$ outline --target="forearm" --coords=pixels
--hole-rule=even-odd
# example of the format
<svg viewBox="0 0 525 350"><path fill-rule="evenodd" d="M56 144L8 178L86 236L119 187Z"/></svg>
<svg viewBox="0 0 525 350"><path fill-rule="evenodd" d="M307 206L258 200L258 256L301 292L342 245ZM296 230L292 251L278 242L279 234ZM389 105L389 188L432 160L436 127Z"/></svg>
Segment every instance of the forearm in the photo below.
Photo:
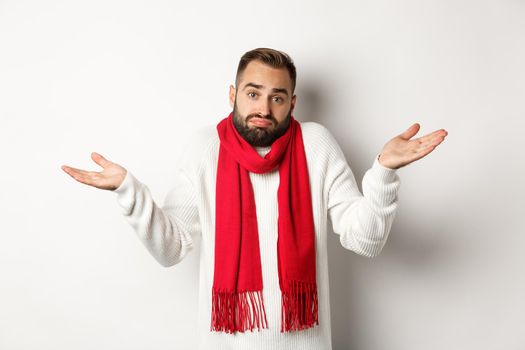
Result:
<svg viewBox="0 0 525 350"><path fill-rule="evenodd" d="M363 194L360 193L352 176L348 175L348 180L340 185L339 193L346 194L347 198L342 199L334 206L330 210L334 231L340 235L340 241L343 247L364 256L371 257L377 256L381 251L388 237L396 212L398 201L397 196L400 184L399 177L394 170L381 166L376 158L372 168L366 172L363 178Z"/></svg>
<svg viewBox="0 0 525 350"><path fill-rule="evenodd" d="M167 267L176 264L181 261L192 248L192 242L191 235L180 227L181 225L176 217L170 215L168 211L158 206L154 200L147 186L142 183L138 180L128 171L123 182L114 192L117 193L117 201L123 210L122 212L126 220L133 228L141 241L155 259L162 265Z"/></svg>

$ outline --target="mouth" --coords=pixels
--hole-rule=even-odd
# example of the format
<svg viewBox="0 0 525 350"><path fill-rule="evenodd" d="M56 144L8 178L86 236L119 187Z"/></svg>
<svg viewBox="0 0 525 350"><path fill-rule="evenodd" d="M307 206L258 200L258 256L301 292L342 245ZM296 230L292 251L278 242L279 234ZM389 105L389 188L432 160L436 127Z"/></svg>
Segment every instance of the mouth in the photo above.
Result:
<svg viewBox="0 0 525 350"><path fill-rule="evenodd" d="M272 121L268 119L256 117L249 119L249 122L258 127L268 127L272 125Z"/></svg>

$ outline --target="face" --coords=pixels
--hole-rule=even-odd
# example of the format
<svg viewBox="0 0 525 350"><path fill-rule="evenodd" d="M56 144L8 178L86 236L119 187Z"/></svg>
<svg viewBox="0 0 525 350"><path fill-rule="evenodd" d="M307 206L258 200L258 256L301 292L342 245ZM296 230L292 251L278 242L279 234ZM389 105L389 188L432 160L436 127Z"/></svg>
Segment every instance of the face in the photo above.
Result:
<svg viewBox="0 0 525 350"><path fill-rule="evenodd" d="M292 82L288 72L285 68L281 69L276 69L256 60L250 62L239 78L237 89L230 85L230 104L233 108L233 121L238 132L251 146L264 147L269 146L277 139L285 133L289 125L291 115L295 105L296 96L292 94Z"/></svg>

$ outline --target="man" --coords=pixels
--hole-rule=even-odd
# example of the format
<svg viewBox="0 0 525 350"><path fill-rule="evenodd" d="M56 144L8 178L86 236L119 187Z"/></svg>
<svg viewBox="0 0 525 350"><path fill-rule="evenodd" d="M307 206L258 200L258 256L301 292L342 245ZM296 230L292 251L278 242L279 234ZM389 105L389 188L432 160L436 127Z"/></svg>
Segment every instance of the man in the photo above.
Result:
<svg viewBox="0 0 525 350"><path fill-rule="evenodd" d="M229 98L233 111L215 126L201 128L193 137L179 160L174 187L168 194L162 208L156 205L147 187L121 166L94 152L91 158L103 168L103 172L93 172L62 166L63 170L80 182L95 187L114 191L125 216L151 254L164 266L171 266L181 261L192 248L197 235L202 238L199 291L199 349L331 349L329 289L326 240L328 216L343 246L363 256L372 257L378 255L386 241L397 209L399 180L396 170L429 154L444 140L447 132L442 129L410 141L420 128L417 122L401 134L388 141L363 178L363 196L359 191L355 179L342 151L329 131L319 123L296 121L292 115L295 104L296 71L293 62L287 54L276 50L260 48L245 53L239 62L235 86L230 86Z"/></svg>

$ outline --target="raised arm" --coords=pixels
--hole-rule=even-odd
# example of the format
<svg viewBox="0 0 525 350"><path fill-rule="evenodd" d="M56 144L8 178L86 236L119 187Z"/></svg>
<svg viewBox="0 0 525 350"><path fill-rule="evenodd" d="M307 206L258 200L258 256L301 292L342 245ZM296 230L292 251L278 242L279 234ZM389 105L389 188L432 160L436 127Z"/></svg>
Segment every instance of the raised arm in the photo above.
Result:
<svg viewBox="0 0 525 350"><path fill-rule="evenodd" d="M340 235L341 245L345 248L367 257L375 257L380 253L388 237L395 215L398 203L398 192L400 185L400 180L395 170L387 168L381 165L376 158L371 168L365 173L362 183L364 196L359 190L355 178L341 150L337 147L331 166L327 174L327 180L331 182L328 197L328 211L332 224L334 232Z"/></svg>
<svg viewBox="0 0 525 350"><path fill-rule="evenodd" d="M340 148L331 134L327 136L331 149L330 165L327 174L327 181L330 186L328 197L328 208L334 231L340 235L341 244L346 248L364 256L373 257L379 254L386 242L397 209L400 180L397 173L398 169L424 157L436 149L438 145L442 143L448 134L446 130L440 129L418 138L412 139L421 128L417 122L407 129L407 130L388 141L383 147L380 157L375 158L372 166L364 175L362 184L363 194L359 192L354 176Z"/></svg>
<svg viewBox="0 0 525 350"><path fill-rule="evenodd" d="M182 168L178 169L174 180L176 185L168 192L163 206L159 207L154 200L147 186L142 183L129 171L115 163L109 161L97 153L92 153L92 159L105 169L101 172L95 172L82 170L62 165L63 170L78 181L91 186L101 189L111 190L117 194L117 199L126 220L133 228L139 238L154 258L162 265L167 267L179 263L193 247L193 239L200 231L197 206L196 207L194 187Z"/></svg>
<svg viewBox="0 0 525 350"><path fill-rule="evenodd" d="M133 228L139 238L150 253L160 264L166 267L172 266L180 262L193 248L195 238L200 232L200 227L194 189L193 185L180 168L175 178L175 185L168 193L162 207L158 206L152 197L149 188L141 182L129 171L121 186L114 191L117 195L117 201L122 208L122 212L126 220Z"/></svg>

